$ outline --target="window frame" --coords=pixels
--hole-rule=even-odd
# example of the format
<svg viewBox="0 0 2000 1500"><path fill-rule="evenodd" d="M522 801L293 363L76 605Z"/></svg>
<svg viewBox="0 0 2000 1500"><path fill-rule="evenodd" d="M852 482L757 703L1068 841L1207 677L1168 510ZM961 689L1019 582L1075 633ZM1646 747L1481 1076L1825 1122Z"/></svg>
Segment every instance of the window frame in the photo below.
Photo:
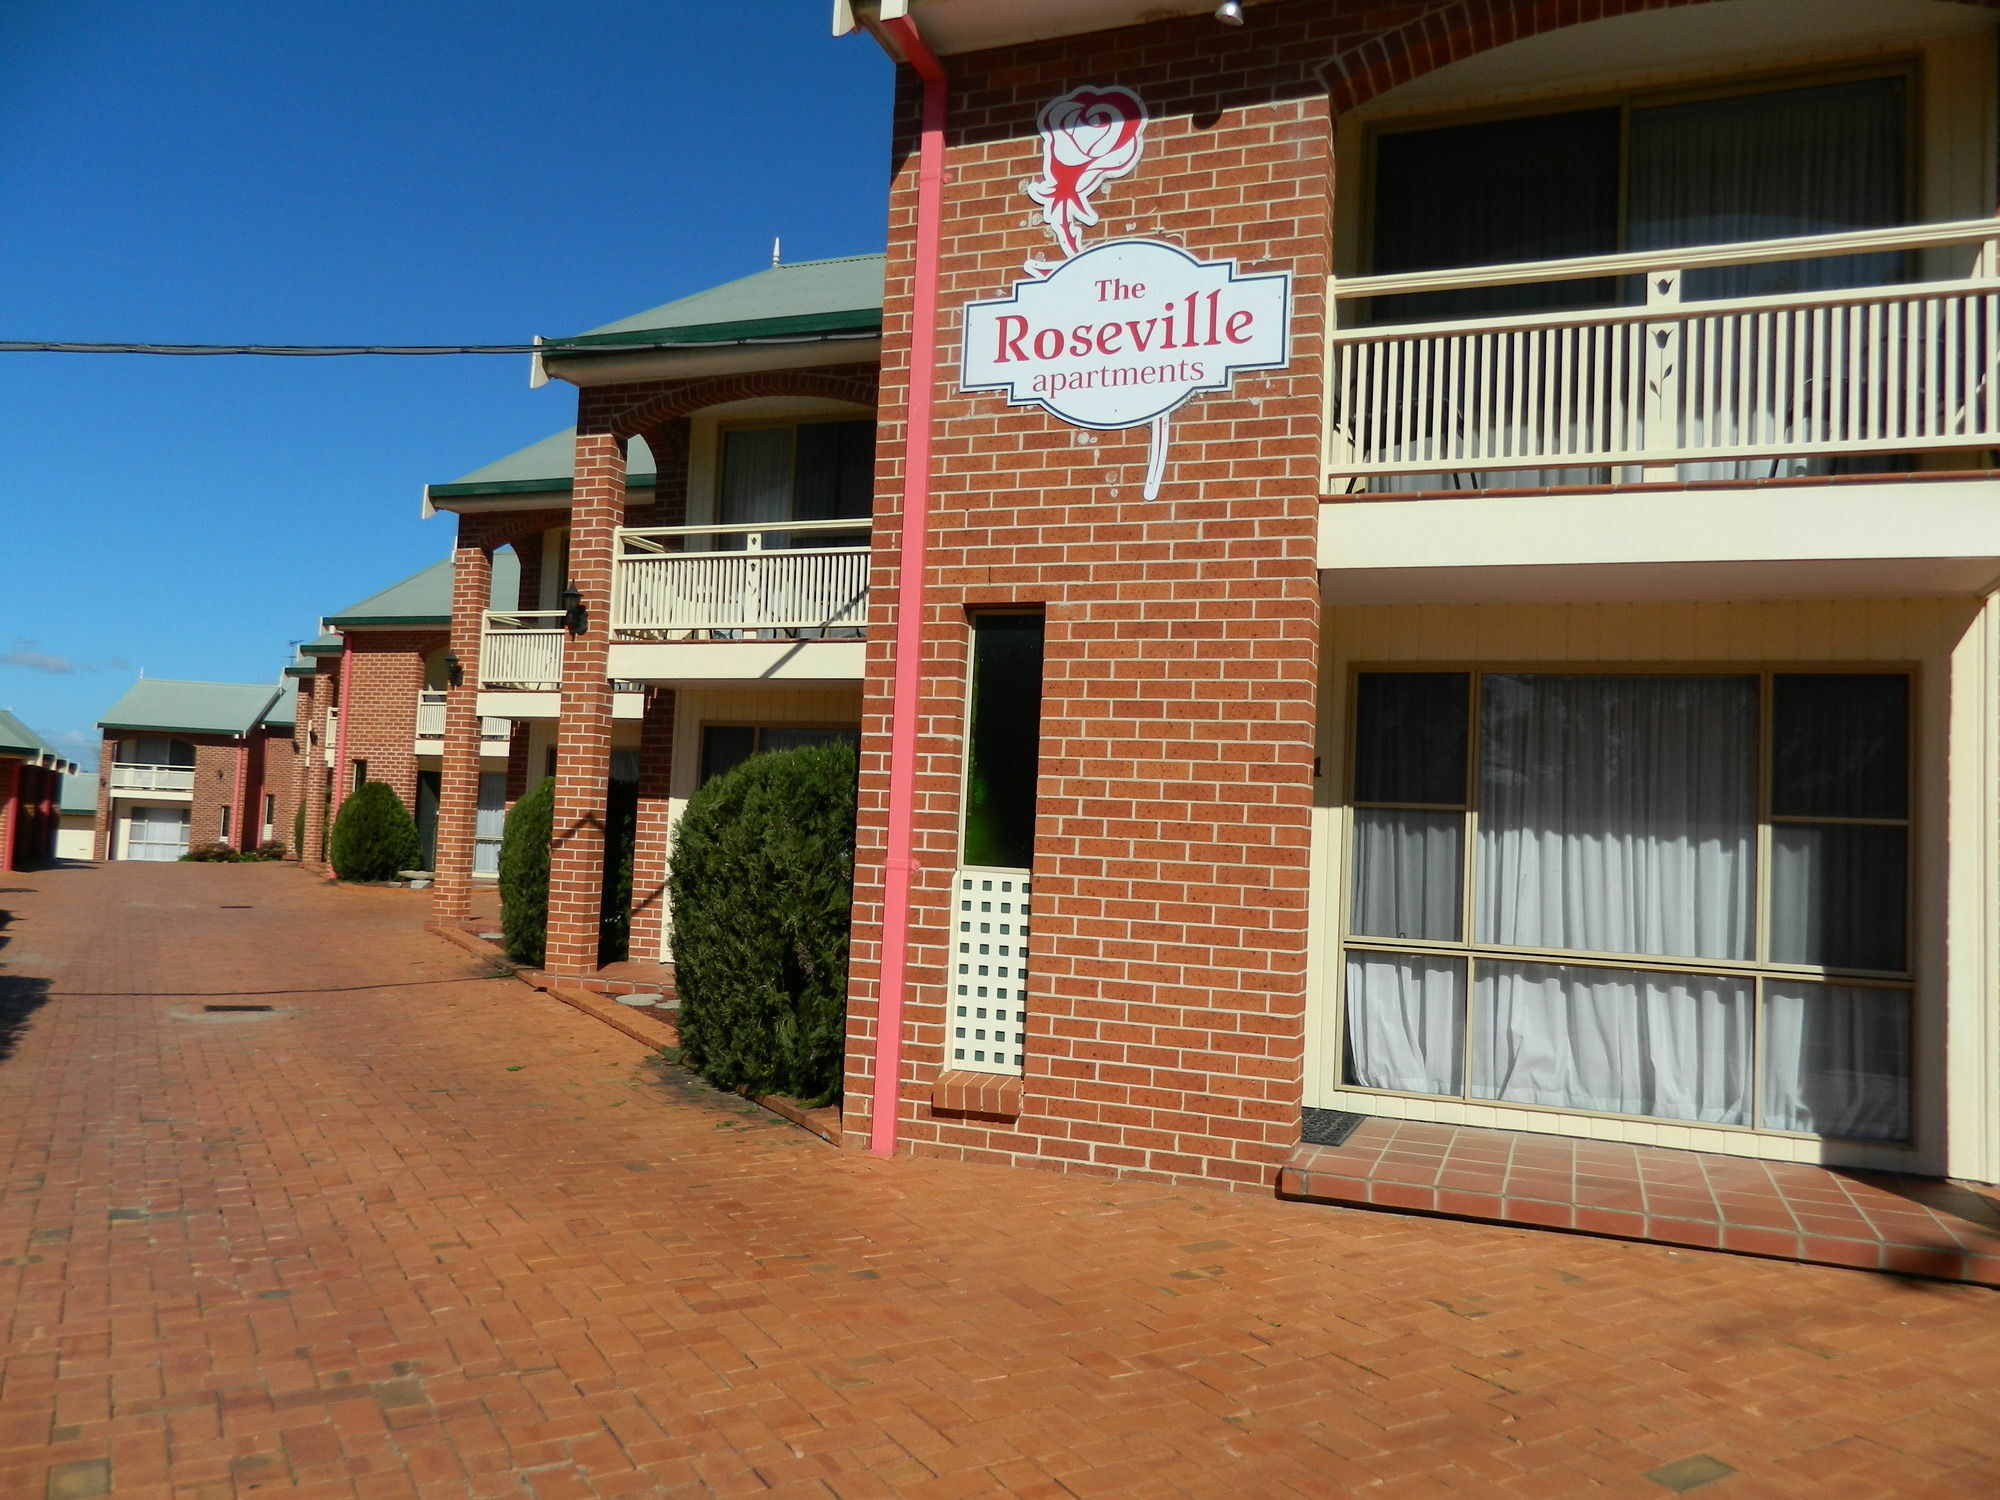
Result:
<svg viewBox="0 0 2000 1500"><path fill-rule="evenodd" d="M714 422L712 470L708 481L707 509L711 524L722 525L721 512L725 490L728 440L731 433L782 428L791 430L835 423L866 423L876 428L878 454L881 422L878 411L870 411L864 415L857 412L819 412L762 416L749 414L733 419L723 416ZM854 529L860 531L872 527L875 509L874 479L871 474L868 515L854 518ZM795 436L792 446L792 487L788 497L788 511L796 512L797 505L797 444ZM781 530L783 523L773 523L767 530Z"/></svg>
<svg viewBox="0 0 2000 1500"><path fill-rule="evenodd" d="M1928 1031L1918 1003L1924 986L1916 902L1924 773L1918 751L1924 715L1922 668L1912 661L1802 662L1763 660L1717 662L1357 661L1347 665L1339 818L1340 837L1331 954L1331 1086L1342 1093L1446 1102L1456 1105L1901 1150L1915 1149L1919 1132L1920 1064ZM1475 936L1479 780L1484 746L1480 725L1482 678L1492 675L1551 676L1755 676L1758 706L1752 957L1743 961L1480 943ZM1745 1121L1727 1122L1596 1110L1482 1097L1470 1093L1476 965L1483 961L1744 979L1751 987L1750 1093ZM1895 991L1906 996L1907 1113L1902 1137L1850 1137L1763 1125L1766 987L1771 982ZM1796 675L1897 675L1907 680L1905 817L1899 819L1772 814L1773 678ZM1897 826L1906 831L1902 909L1906 967L1894 971L1777 963L1770 961L1772 829L1786 825ZM1462 963L1460 1093L1430 1094L1355 1083L1347 1079L1347 960L1350 952L1443 957ZM1466 674L1467 738L1464 803L1455 805L1357 800L1360 677L1379 674ZM1353 933L1355 814L1373 810L1457 812L1462 815L1458 940L1388 938Z"/></svg>
<svg viewBox="0 0 2000 1500"><path fill-rule="evenodd" d="M860 749L861 725L851 722L798 721L750 721L728 718L710 719L704 718L697 721L695 739L695 787L704 786L712 778L706 769L707 733L711 728L748 729L760 740L765 731L803 730L821 732L847 731L855 734L857 755ZM753 740L752 757L763 752Z"/></svg>
<svg viewBox="0 0 2000 1500"><path fill-rule="evenodd" d="M1359 145L1362 186L1358 231L1354 243L1355 275L1374 275L1378 219L1379 143L1383 137L1599 109L1620 110L1616 245L1610 253L1623 253L1629 245L1630 122L1632 111L1896 77L1904 81L1904 222L1917 223L1925 197L1923 133L1925 114L1924 53L1905 49L1890 56L1815 67L1769 67L1700 82L1635 84L1544 94L1526 98L1368 118L1362 122Z"/></svg>

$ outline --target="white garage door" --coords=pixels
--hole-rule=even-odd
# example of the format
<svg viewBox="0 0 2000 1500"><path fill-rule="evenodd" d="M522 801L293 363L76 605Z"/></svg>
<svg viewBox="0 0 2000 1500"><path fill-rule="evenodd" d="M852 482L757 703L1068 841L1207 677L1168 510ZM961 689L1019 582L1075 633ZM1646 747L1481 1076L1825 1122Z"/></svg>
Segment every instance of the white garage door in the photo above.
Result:
<svg viewBox="0 0 2000 1500"><path fill-rule="evenodd" d="M177 861L188 849L190 809L182 807L157 807L139 806L131 809L128 817L125 859L148 861Z"/></svg>

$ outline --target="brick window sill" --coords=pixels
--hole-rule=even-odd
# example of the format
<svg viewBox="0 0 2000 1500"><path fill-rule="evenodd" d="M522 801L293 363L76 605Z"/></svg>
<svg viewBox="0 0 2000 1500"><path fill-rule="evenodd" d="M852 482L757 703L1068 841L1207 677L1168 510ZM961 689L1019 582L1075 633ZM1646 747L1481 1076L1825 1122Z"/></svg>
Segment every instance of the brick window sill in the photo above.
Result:
<svg viewBox="0 0 2000 1500"><path fill-rule="evenodd" d="M930 1102L933 1112L1011 1120L1023 1113L1024 1083L1022 1078L960 1070L947 1070L931 1085Z"/></svg>

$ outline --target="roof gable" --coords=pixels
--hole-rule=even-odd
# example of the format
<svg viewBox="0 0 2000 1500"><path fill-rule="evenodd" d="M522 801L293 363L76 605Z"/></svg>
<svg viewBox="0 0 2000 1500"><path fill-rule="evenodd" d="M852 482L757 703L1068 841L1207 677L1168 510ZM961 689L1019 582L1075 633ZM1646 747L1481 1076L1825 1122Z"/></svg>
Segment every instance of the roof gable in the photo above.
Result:
<svg viewBox="0 0 2000 1500"><path fill-rule="evenodd" d="M278 694L276 685L256 685L141 678L98 721L101 728L243 735L252 731Z"/></svg>

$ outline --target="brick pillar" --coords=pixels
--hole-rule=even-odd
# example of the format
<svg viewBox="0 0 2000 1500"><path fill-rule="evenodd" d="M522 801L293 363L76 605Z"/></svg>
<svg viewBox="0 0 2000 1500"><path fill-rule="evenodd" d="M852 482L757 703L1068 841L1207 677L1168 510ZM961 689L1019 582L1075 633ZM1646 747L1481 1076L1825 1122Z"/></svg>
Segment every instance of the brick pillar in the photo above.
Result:
<svg viewBox="0 0 2000 1500"><path fill-rule="evenodd" d="M108 861L112 858L115 835L111 796L108 789L112 766L117 758L117 740L108 734L100 742L100 766L97 775L98 787L93 829L93 849L95 858Z"/></svg>
<svg viewBox="0 0 2000 1500"><path fill-rule="evenodd" d="M480 772L481 727L477 707L480 677L479 660L483 614L491 600L491 552L466 535L463 520L455 552L449 649L460 662L460 682L446 687L446 707L435 852L432 920L439 923L460 923L470 920Z"/></svg>
<svg viewBox="0 0 2000 1500"><path fill-rule="evenodd" d="M19 799L24 763L14 758L0 763L0 872L11 872L17 868L14 856L14 845L19 822Z"/></svg>
<svg viewBox="0 0 2000 1500"><path fill-rule="evenodd" d="M511 724L506 775L506 799L509 809L530 788L529 748L530 744L530 722L523 720L512 720Z"/></svg>
<svg viewBox="0 0 2000 1500"><path fill-rule="evenodd" d="M669 801L675 730L676 694L668 689L649 690L641 729L638 793L634 846L630 957L650 962L663 958L668 912L666 885L669 836Z"/></svg>
<svg viewBox="0 0 2000 1500"><path fill-rule="evenodd" d="M623 440L580 417L576 440L569 562L570 582L579 590L588 619L584 632L565 637L559 720L546 959L550 972L578 975L594 972L598 966L604 851L604 811L611 742L612 694L607 674L608 630L614 532L625 520L625 457Z"/></svg>
<svg viewBox="0 0 2000 1500"><path fill-rule="evenodd" d="M316 700L314 678L300 678L295 706L294 747L294 762L292 770L291 810L309 808L308 793L311 786L310 767L313 748L313 731ZM297 825L293 817L287 817L278 834L291 848L292 856L303 865L307 862L306 848L307 836L305 830Z"/></svg>
<svg viewBox="0 0 2000 1500"><path fill-rule="evenodd" d="M253 849L256 843L250 836L247 800L250 783L251 736L246 734L238 738L236 749L236 759L232 797L231 832L234 847L239 851Z"/></svg>
<svg viewBox="0 0 2000 1500"><path fill-rule="evenodd" d="M338 676L341 668L337 663L330 671L323 669L316 673L313 697L316 735L308 734L304 787L306 812L305 845L301 853L301 864L317 872L325 872L326 830L332 771L328 763L334 737L328 733L326 710L338 701Z"/></svg>

